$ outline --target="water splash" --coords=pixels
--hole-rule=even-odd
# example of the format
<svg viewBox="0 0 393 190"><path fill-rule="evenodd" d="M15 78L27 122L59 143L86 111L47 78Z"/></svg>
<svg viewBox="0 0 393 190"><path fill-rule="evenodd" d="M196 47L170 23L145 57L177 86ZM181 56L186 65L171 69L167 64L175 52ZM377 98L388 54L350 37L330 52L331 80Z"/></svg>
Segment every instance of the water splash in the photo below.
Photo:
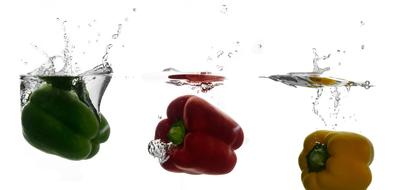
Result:
<svg viewBox="0 0 393 190"><path fill-rule="evenodd" d="M333 120L333 124L332 125L333 127L337 127L338 125L338 119L340 112L340 107L341 93L337 87L333 87L332 89L331 87L331 94L333 101L333 109L330 114L330 118L334 119Z"/></svg>
<svg viewBox="0 0 393 190"><path fill-rule="evenodd" d="M323 73L330 70L330 67L327 67L323 68L319 67L320 60L325 60L329 58L330 58L331 53L325 56L320 57L317 53L317 52L316 48L313 48L314 57L313 60L313 72L320 74L324 74Z"/></svg>
<svg viewBox="0 0 393 190"><path fill-rule="evenodd" d="M118 24L118 28L116 33L112 35L112 39L117 39L119 36L121 32L122 26L122 24Z"/></svg>
<svg viewBox="0 0 393 190"><path fill-rule="evenodd" d="M64 67L60 70L58 74L61 75L71 75L75 74L75 63L71 62L73 61L73 57L72 55L75 48L75 46L69 44L71 43L69 35L67 32L66 23L68 22L65 20L63 20L59 18L56 19L61 23L63 31L63 39L64 43L63 56Z"/></svg>
<svg viewBox="0 0 393 190"><path fill-rule="evenodd" d="M108 67L110 67L110 63L108 61L109 56L109 52L110 50L113 46L112 44L108 44L106 47L105 53L102 58L102 65Z"/></svg>
<svg viewBox="0 0 393 190"><path fill-rule="evenodd" d="M177 86L191 86L192 91L193 90L196 90L198 94L200 92L205 93L209 91L218 86L224 85L223 84L222 82L220 83L201 82L199 83L191 82L179 80L170 80L165 83L171 84Z"/></svg>
<svg viewBox="0 0 393 190"><path fill-rule="evenodd" d="M71 44L70 36L67 31L66 26L67 21L57 18L62 26L63 32L64 48L61 55L50 56L43 51L45 56L47 56L48 60L36 69L20 77L21 81L20 87L21 91L21 106L23 107L27 103L32 92L33 92L45 83L42 77L56 77L65 76L76 77L72 84L73 88L80 97L88 106L92 107L95 111L99 112L100 103L104 92L111 79L113 71L108 61L109 50L110 50L113 44L109 44L106 48L105 54L102 58L102 63L87 71L80 73L77 67L77 62L73 62L73 51L76 47ZM38 49L38 45L34 47ZM118 28L118 33L121 31Z"/></svg>
<svg viewBox="0 0 393 190"><path fill-rule="evenodd" d="M169 159L169 155L168 153L173 145L172 143L166 143L160 140L160 139L157 139L150 141L148 145L148 150L149 154L156 158L158 158L160 164L162 164L168 160Z"/></svg>
<svg viewBox="0 0 393 190"><path fill-rule="evenodd" d="M350 121L348 120L356 121L355 114L351 113L345 113L342 106L344 105L342 103L343 99L343 95L347 95L350 93L344 88L333 87L329 88L321 88L317 89L317 94L313 101L313 112L322 122L326 127L332 127L333 131L338 126L344 123Z"/></svg>
<svg viewBox="0 0 393 190"><path fill-rule="evenodd" d="M341 93L339 92L338 87L333 87L331 90L331 94L333 95L334 103L334 112L338 112L338 109L341 98L340 97Z"/></svg>
<svg viewBox="0 0 393 190"><path fill-rule="evenodd" d="M171 80L166 81L166 83L171 84L177 86L191 86L191 89L197 91L197 93L201 92L205 93L209 91L218 86L223 85L223 80L224 82L225 78L226 77L218 75L214 75L209 72L189 73L183 72L179 72L181 73L171 74L167 77ZM168 68L163 70L165 71L163 72L174 71L179 71L173 68Z"/></svg>
<svg viewBox="0 0 393 190"><path fill-rule="evenodd" d="M323 88L318 88L317 91L317 95L312 103L313 105L313 113L320 118L320 120L325 124L323 125L327 126L327 123L325 119L319 111L318 107L320 103L320 99L322 95L323 91Z"/></svg>
<svg viewBox="0 0 393 190"><path fill-rule="evenodd" d="M20 78L21 81L20 86L20 98L21 108L22 108L28 103L30 95L42 85L43 81L36 77L30 76L29 75L23 76L23 74Z"/></svg>
<svg viewBox="0 0 393 190"><path fill-rule="evenodd" d="M259 76L259 78L268 78L272 80L277 81L290 86L295 87L301 86L302 87L314 88L333 87L345 87L349 89L354 86L359 86L368 89L373 86L369 81L361 82L356 82L338 78L332 77L322 76L325 72L330 70L330 67L321 68L319 65L321 60L325 60L329 59L331 54L326 55L321 57L317 54L315 47L313 50L314 55L313 62L313 72L293 72L283 75ZM336 51L341 51L340 49Z"/></svg>

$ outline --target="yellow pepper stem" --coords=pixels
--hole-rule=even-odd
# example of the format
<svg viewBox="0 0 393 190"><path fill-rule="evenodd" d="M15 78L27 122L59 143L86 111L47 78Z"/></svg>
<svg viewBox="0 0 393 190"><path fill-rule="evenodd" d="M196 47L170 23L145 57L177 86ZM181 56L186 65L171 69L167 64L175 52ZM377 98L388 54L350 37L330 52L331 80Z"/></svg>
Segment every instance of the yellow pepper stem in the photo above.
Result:
<svg viewBox="0 0 393 190"><path fill-rule="evenodd" d="M316 143L312 150L311 150L307 156L307 161L309 172L318 172L326 168L326 162L328 159L330 155L329 156L327 145L319 143Z"/></svg>

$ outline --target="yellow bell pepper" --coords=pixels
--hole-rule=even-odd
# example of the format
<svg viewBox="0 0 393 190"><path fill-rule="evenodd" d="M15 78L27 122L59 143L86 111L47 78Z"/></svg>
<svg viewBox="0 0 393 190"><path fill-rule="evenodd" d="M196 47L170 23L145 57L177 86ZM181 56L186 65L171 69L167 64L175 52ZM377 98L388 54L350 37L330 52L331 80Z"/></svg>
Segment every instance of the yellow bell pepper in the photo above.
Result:
<svg viewBox="0 0 393 190"><path fill-rule="evenodd" d="M299 157L299 165L302 172L301 179L306 190L366 190L372 179L372 175L369 166L373 160L374 152L372 143L365 137L359 134L348 132L342 132L319 130L307 136L304 142L304 147Z"/></svg>

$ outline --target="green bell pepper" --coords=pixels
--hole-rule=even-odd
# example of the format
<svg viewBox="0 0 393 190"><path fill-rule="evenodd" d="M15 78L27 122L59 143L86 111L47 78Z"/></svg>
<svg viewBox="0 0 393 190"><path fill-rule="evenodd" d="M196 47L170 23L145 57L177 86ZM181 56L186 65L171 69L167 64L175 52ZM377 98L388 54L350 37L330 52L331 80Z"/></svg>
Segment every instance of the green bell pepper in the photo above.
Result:
<svg viewBox="0 0 393 190"><path fill-rule="evenodd" d="M33 146L45 152L73 160L77 160L88 159L94 156L98 151L101 143L105 142L109 138L110 128L106 119L102 114L96 112L94 108L85 102L86 98L82 99L79 97L89 97L86 90L81 92L72 89L72 77L49 77L47 78L41 78L47 82L31 94L28 104L25 105L22 111L22 118L23 134L26 140Z"/></svg>

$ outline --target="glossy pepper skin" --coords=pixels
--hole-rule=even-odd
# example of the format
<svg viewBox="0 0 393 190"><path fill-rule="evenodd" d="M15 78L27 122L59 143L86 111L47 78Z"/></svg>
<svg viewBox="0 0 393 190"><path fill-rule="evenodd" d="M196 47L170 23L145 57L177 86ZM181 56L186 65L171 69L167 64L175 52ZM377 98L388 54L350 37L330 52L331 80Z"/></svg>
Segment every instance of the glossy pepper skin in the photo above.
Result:
<svg viewBox="0 0 393 190"><path fill-rule="evenodd" d="M304 148L299 157L299 165L302 172L301 179L306 190L366 190L372 179L372 175L369 166L372 163L374 154L372 143L365 137L359 134L348 132L341 132L321 130L313 133L306 137L304 144Z"/></svg>
<svg viewBox="0 0 393 190"><path fill-rule="evenodd" d="M75 91L71 90L71 83L67 83L68 78L57 78L55 81L47 80L48 84L44 85L32 93L30 97L29 103L25 105L22 111L22 120L23 134L26 140L33 146L45 152L73 160L79 160L91 158L98 152L100 144L104 142L109 138L110 130L107 120L102 114L96 114L93 109L84 103L80 98Z"/></svg>
<svg viewBox="0 0 393 190"><path fill-rule="evenodd" d="M166 143L171 142L176 145L170 149L168 160L161 164L164 169L174 172L182 172L190 174L226 174L233 170L236 164L237 158L234 151L242 145L243 139L243 132L241 128L235 121L206 101L196 96L186 95L177 98L170 103L167 109L167 119L162 120L157 126L155 134L155 139L160 139ZM175 130L180 128L182 130Z"/></svg>

